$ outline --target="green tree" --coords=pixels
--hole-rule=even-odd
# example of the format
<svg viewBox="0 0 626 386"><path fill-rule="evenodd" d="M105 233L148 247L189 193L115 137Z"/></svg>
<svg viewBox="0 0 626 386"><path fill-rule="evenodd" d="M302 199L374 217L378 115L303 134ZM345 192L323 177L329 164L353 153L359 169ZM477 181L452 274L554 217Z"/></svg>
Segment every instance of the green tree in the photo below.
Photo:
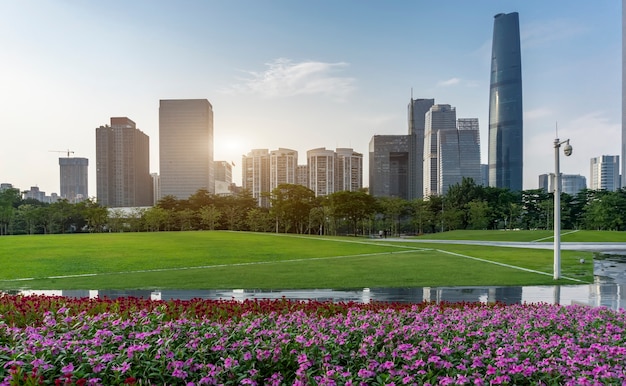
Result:
<svg viewBox="0 0 626 386"><path fill-rule="evenodd" d="M5 235L9 234L9 227L14 216L16 210L22 202L20 191L18 189L9 188L0 191L0 235Z"/></svg>
<svg viewBox="0 0 626 386"><path fill-rule="evenodd" d="M397 197L381 197L376 200L380 212L383 216L383 220L384 228L390 230L391 234L395 235L399 234L401 215L408 213L409 203L404 199Z"/></svg>
<svg viewBox="0 0 626 386"><path fill-rule="evenodd" d="M146 210L143 215L144 219L144 223L148 231L158 231L163 230L165 226L170 215L167 210L160 207L153 207Z"/></svg>
<svg viewBox="0 0 626 386"><path fill-rule="evenodd" d="M212 204L201 207L199 211L200 222L205 229L211 230L215 230L219 224L219 220L222 214L213 203Z"/></svg>
<svg viewBox="0 0 626 386"><path fill-rule="evenodd" d="M335 219L345 219L351 224L352 232L356 237L358 233L358 223L368 218L375 213L376 205L376 199L364 191L341 191L333 193L327 197L331 208L331 213Z"/></svg>
<svg viewBox="0 0 626 386"><path fill-rule="evenodd" d="M279 184L276 188L272 190L270 199L271 207L270 212L276 221L276 231L279 231L278 227L282 226L284 232L288 232L292 229L299 234L304 234L309 222L309 216L311 209L316 206L315 192L301 185L293 184Z"/></svg>
<svg viewBox="0 0 626 386"><path fill-rule="evenodd" d="M257 207L249 210L246 217L246 223L249 230L256 232L268 232L272 230L274 226L274 221L271 215L267 209Z"/></svg>
<svg viewBox="0 0 626 386"><path fill-rule="evenodd" d="M486 201L475 199L477 200L470 201L467 205L468 217L468 228L477 230L486 229L490 228L489 206Z"/></svg>

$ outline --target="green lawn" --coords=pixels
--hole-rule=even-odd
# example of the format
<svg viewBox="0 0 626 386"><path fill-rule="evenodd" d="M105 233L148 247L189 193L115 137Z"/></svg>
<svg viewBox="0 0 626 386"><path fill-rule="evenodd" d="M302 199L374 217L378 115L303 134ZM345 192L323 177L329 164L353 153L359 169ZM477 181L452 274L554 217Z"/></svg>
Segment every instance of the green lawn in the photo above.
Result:
<svg viewBox="0 0 626 386"><path fill-rule="evenodd" d="M419 243L398 243L349 237L326 237L238 232L207 231L203 232L180 232L7 236L0 237L0 289L221 289L244 288L251 289L401 287L444 286L528 285L556 284L552 278L552 251L544 250ZM592 262L592 253L562 251L562 275L587 282L593 281L592 264L579 264L580 257ZM573 280L561 279L558 284L578 284ZM516 267L543 272L548 275L521 270Z"/></svg>

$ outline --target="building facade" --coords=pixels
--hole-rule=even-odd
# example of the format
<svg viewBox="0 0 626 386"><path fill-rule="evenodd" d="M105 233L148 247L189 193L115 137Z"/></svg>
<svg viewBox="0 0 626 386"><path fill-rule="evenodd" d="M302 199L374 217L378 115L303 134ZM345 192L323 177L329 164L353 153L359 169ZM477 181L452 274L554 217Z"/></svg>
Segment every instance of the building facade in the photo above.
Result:
<svg viewBox="0 0 626 386"><path fill-rule="evenodd" d="M411 98L408 108L408 134L410 138L408 181L408 199L423 198L423 170L424 165L423 161L425 128L425 115L435 103L434 99L415 99Z"/></svg>
<svg viewBox="0 0 626 386"><path fill-rule="evenodd" d="M149 170L149 140L148 136L136 128L135 122L125 117L111 117L110 126L106 125L96 129L96 156L97 200L101 205L109 207L123 207L152 206L154 201L152 177Z"/></svg>
<svg viewBox="0 0 626 386"><path fill-rule="evenodd" d="M280 148L279 149L271 151L269 155L270 159L270 186L269 188L270 192L279 185L284 184L296 184L296 177L298 162L298 152L292 149Z"/></svg>
<svg viewBox="0 0 626 386"><path fill-rule="evenodd" d="M493 32L491 70L489 112L489 139L488 148L489 182L490 186L509 189L513 191L521 191L523 187L523 124L521 59L519 17L517 12L506 14L502 13L495 15Z"/></svg>
<svg viewBox="0 0 626 386"><path fill-rule="evenodd" d="M308 165L298 165L296 171L296 184L309 188L308 177Z"/></svg>
<svg viewBox="0 0 626 386"><path fill-rule="evenodd" d="M563 193L566 193L573 196L577 194L581 191L587 188L586 179L584 176L580 175L565 174L561 174L561 187L560 191ZM552 193L554 192L554 172L549 174L545 174L539 175L539 188L547 192Z"/></svg>
<svg viewBox="0 0 626 386"><path fill-rule="evenodd" d="M160 160L161 193L162 197L170 195L180 199L186 199L201 189L206 189L209 193L214 194L214 155L213 112L211 103L205 99L188 99L184 100L161 100L159 108L159 138Z"/></svg>
<svg viewBox="0 0 626 386"><path fill-rule="evenodd" d="M439 195L439 179L440 175L439 166L439 154L440 142L445 145L446 140L449 136L446 134L442 134L442 141L438 139L440 131L451 131L450 136L456 136L456 109L446 104L437 104L432 106L425 115L425 131L424 142L423 165L423 197L426 198L432 195Z"/></svg>
<svg viewBox="0 0 626 386"><path fill-rule="evenodd" d="M270 191L270 168L269 164L270 158L268 149L254 149L242 157L242 188L250 191L253 197L257 200L257 204L262 207L269 207L269 199L268 194Z"/></svg>
<svg viewBox="0 0 626 386"><path fill-rule="evenodd" d="M363 174L363 154L356 152L351 148L336 148L336 174L335 191L357 191L363 188L362 178Z"/></svg>
<svg viewBox="0 0 626 386"><path fill-rule="evenodd" d="M329 195L335 192L336 174L336 157L334 151L323 148L318 148L307 151L307 163L309 175L309 188L315 192L316 197Z"/></svg>
<svg viewBox="0 0 626 386"><path fill-rule="evenodd" d="M621 183L619 171L620 163L618 155L601 155L603 156L591 158L590 165L590 180L589 189L594 190L599 190L616 191L620 189Z"/></svg>
<svg viewBox="0 0 626 386"><path fill-rule="evenodd" d="M411 136L407 135L374 135L369 142L369 191L372 196L379 197L397 197L405 199L409 199L409 163L411 143Z"/></svg>
<svg viewBox="0 0 626 386"><path fill-rule="evenodd" d="M88 198L88 159L77 157L73 158L69 157L59 157L60 175L60 197L67 200L71 203L76 203L84 200Z"/></svg>
<svg viewBox="0 0 626 386"><path fill-rule="evenodd" d="M480 153L480 141L479 124L477 118L460 118L457 122L457 129L453 130L447 129L438 131L437 138L438 180L437 194L442 195L446 194L450 186L462 183L463 178L470 178L477 184L481 184Z"/></svg>
<svg viewBox="0 0 626 386"><path fill-rule="evenodd" d="M153 205L156 205L161 199L160 175L157 173L151 173L153 189Z"/></svg>

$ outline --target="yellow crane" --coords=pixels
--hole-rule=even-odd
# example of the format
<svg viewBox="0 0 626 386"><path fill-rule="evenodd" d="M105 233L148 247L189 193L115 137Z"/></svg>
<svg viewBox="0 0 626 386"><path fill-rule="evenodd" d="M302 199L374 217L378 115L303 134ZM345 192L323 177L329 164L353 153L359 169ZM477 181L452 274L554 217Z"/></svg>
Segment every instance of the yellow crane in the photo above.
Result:
<svg viewBox="0 0 626 386"><path fill-rule="evenodd" d="M74 154L74 151L72 151L68 149L68 150L59 151L57 150L50 150L49 152L66 153L67 153L67 156L69 159L70 155L70 154Z"/></svg>

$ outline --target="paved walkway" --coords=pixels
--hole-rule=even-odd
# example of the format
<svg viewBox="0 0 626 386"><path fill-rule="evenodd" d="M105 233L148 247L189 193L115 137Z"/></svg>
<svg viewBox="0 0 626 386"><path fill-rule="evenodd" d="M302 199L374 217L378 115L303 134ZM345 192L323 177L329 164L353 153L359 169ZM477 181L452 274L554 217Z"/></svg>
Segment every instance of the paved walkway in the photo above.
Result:
<svg viewBox="0 0 626 386"><path fill-rule="evenodd" d="M404 242L411 243L425 243L475 245L503 247L527 248L540 249L554 249L554 242L515 242L493 241L461 240L434 240L410 238L388 238L384 241ZM594 242L561 242L561 250L568 250L588 251L610 253L621 253L626 254L626 243L614 242L604 242L600 243Z"/></svg>

